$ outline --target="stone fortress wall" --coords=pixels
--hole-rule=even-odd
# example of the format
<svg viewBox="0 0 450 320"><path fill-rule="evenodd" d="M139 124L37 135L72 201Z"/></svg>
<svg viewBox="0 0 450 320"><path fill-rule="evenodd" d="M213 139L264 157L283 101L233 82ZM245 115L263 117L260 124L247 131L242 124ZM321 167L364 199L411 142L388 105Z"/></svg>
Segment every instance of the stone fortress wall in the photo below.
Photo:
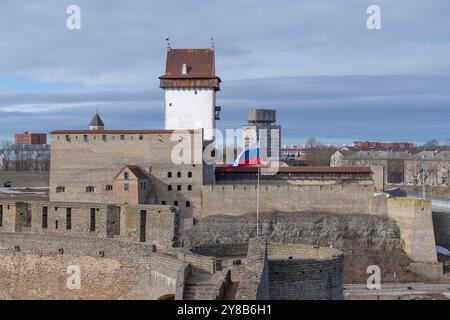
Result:
<svg viewBox="0 0 450 320"><path fill-rule="evenodd" d="M33 188L49 188L49 177L50 173L47 171L0 171L0 188L2 188L6 182L11 182L11 187L16 188L26 188L24 187Z"/></svg>
<svg viewBox="0 0 450 320"><path fill-rule="evenodd" d="M305 186L274 184L260 186L260 208L261 212L290 212L313 211L321 211L337 213L362 213L371 214L371 200L374 190L373 185L364 185L350 182L336 185L311 185ZM255 212L257 191L256 184L240 184L228 185L209 185L203 186L202 209L202 217L219 214L237 215Z"/></svg>
<svg viewBox="0 0 450 320"><path fill-rule="evenodd" d="M335 249L299 244L273 243L257 237L249 242L247 267L237 293L237 299L269 299L276 300L280 299L289 300L343 300L343 253Z"/></svg>
<svg viewBox="0 0 450 320"><path fill-rule="evenodd" d="M119 241L114 239L81 237L77 236L9 233L0 233L0 299L156 299L169 295L175 295L177 273L183 263L172 257L164 254L152 252L152 246L148 244ZM80 280L80 288L74 287L70 279L73 274L74 270L79 270Z"/></svg>
<svg viewBox="0 0 450 320"><path fill-rule="evenodd" d="M50 201L81 202L115 204L115 194L114 189L107 186L113 186L116 175L127 165L137 165L150 176L152 199L148 199L150 204L179 205L182 219L191 220L196 211L200 210L201 194L201 186L205 183L203 170L207 170L202 161L203 143L201 130L177 132L175 136L171 130L88 131L53 131L51 139L52 145L50 179ZM177 150L174 146L180 145L180 141L184 141L187 164L175 164L172 160L172 151ZM95 188L93 193L85 191L88 186ZM57 192L57 187L63 187L65 192Z"/></svg>

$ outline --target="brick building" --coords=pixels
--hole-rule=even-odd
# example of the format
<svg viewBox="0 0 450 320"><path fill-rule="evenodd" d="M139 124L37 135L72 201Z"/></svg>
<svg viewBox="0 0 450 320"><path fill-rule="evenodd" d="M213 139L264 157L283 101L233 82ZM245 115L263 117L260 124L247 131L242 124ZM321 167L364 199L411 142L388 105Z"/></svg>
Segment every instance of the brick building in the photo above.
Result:
<svg viewBox="0 0 450 320"><path fill-rule="evenodd" d="M40 145L47 144L47 135L44 133L36 133L22 132L24 133L15 134L15 138L14 140L16 145Z"/></svg>

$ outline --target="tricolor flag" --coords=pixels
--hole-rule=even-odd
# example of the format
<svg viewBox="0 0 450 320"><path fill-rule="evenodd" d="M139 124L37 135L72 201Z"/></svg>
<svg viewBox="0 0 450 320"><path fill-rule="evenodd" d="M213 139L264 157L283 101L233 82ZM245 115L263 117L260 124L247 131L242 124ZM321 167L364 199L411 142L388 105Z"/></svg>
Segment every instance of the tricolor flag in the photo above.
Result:
<svg viewBox="0 0 450 320"><path fill-rule="evenodd" d="M242 167L246 167L251 166L260 165L260 149L259 147L255 145L256 146L250 146L243 151L239 154L234 162L229 164L229 165L226 170L232 170L236 168Z"/></svg>

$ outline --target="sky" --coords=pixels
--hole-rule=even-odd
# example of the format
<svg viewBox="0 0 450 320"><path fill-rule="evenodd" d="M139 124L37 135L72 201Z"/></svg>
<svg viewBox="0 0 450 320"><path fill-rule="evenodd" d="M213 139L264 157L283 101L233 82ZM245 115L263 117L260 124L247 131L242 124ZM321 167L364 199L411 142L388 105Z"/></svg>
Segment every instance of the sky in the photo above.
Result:
<svg viewBox="0 0 450 320"><path fill-rule="evenodd" d="M222 79L221 91L217 95L217 104L223 108L219 128L240 128L245 121L247 108L276 108L278 121L282 125L282 143L302 143L312 136L324 143L350 143L356 140L409 141L420 143L433 139L445 144L450 140L450 2L446 0L296 0L191 0L121 0L39 0L0 0L0 139L11 139L14 133L23 131L46 132L57 129L85 129L97 109L108 129L150 129L163 128L163 92L158 86L158 76L164 73L167 37L173 48L207 48L213 36L216 52L216 72ZM81 8L81 30L70 30L66 28L67 7L74 4ZM369 30L366 25L368 5L377 4L381 10L381 30Z"/></svg>

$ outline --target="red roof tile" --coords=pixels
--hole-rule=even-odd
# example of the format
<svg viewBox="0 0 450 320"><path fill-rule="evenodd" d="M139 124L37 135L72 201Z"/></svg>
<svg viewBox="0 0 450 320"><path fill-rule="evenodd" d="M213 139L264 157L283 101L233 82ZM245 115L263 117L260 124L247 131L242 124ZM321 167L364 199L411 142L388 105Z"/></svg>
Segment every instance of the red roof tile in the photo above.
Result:
<svg viewBox="0 0 450 320"><path fill-rule="evenodd" d="M159 77L161 79L219 79L215 74L215 51L212 49L170 49L167 53L166 67L165 74ZM186 74L182 74L183 64L186 64L187 70Z"/></svg>

